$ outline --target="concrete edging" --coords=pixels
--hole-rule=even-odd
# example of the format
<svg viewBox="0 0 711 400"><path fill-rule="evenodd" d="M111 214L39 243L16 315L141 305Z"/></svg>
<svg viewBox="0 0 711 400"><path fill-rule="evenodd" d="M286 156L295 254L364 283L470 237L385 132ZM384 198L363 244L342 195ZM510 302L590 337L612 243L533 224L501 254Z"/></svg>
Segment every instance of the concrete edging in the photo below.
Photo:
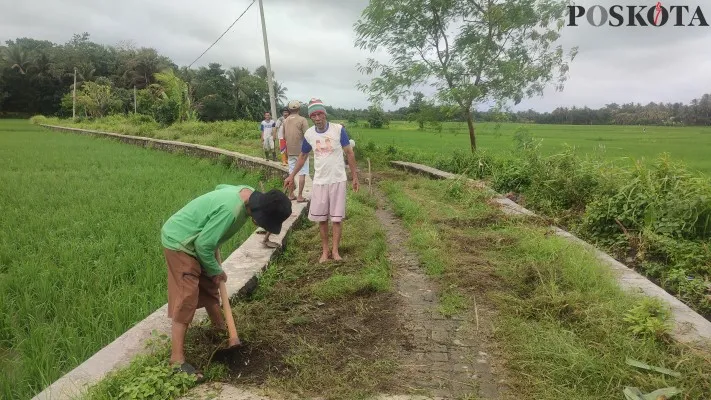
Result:
<svg viewBox="0 0 711 400"><path fill-rule="evenodd" d="M158 309L75 368L38 393L32 400L59 400L72 399L82 395L89 386L97 383L112 371L128 365L134 357L147 351L146 346L153 333L169 335L171 323L167 316L167 303ZM48 125L40 125L49 129L117 138L125 143L156 148L167 151L186 150L188 154L203 157L213 157L225 156L230 157L236 166L253 170L263 170L271 177L282 176L288 172L287 168L278 163L266 161L255 157L208 146L89 130ZM261 243L263 236L255 232L223 262L223 268L229 277L226 286L230 297L253 290L258 277L267 267L272 258L281 250L268 248ZM307 213L309 203L292 202L292 214L284 223L280 235L270 235L270 240L281 243L283 247L296 222ZM304 191L305 197L310 198L312 182L310 175L306 180ZM196 320L207 316L203 308L196 313Z"/></svg>
<svg viewBox="0 0 711 400"><path fill-rule="evenodd" d="M612 271L618 283L623 290L630 292L640 292L650 297L654 297L667 304L672 314L673 326L671 334L674 339L681 343L711 349L711 322L706 319L675 297L643 276L589 243L562 229L552 226L555 234L582 246L590 251ZM494 202L498 203L503 212L510 214L522 214L535 216L536 214L494 191L481 181L474 180L467 177L446 172L425 165L400 161L391 161L392 166L411 172L422 174L435 179L466 179L478 187L492 193Z"/></svg>
<svg viewBox="0 0 711 400"><path fill-rule="evenodd" d="M67 127L43 124L38 125L53 130L70 132L88 135L113 138L125 143L162 150L170 152L183 151L187 154L198 157L213 158L224 156L231 159L235 166L251 170L260 170L266 172L269 178L284 175L288 173L288 168L277 162L267 161L260 158L205 145L158 139L93 130Z"/></svg>

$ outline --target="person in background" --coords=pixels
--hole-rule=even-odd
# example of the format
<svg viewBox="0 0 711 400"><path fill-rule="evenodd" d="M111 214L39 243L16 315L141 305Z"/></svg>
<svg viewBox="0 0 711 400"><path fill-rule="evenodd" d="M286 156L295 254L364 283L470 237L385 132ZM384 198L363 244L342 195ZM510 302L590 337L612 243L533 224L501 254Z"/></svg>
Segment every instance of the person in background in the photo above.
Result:
<svg viewBox="0 0 711 400"><path fill-rule="evenodd" d="M274 140L274 134L276 123L271 118L271 112L264 112L264 120L260 124L260 128L263 147L265 154L265 160L269 162L269 154L271 151L273 161L276 161L276 154Z"/></svg>
<svg viewBox="0 0 711 400"><path fill-rule="evenodd" d="M291 174L294 170L301 150L305 132L309 129L309 124L307 120L299 114L301 102L294 100L288 103L289 115L285 120L281 128L286 142L286 152L288 156L289 173ZM294 186L289 186L289 198L301 203L309 201L303 197L303 189L305 185L305 178L310 172L308 156L298 172L299 177L298 196L294 196Z"/></svg>
<svg viewBox="0 0 711 400"><path fill-rule="evenodd" d="M288 165L287 160L287 156L286 151L287 147L285 138L284 138L282 126L284 121L290 114L289 109L285 107L282 110L282 116L277 120L276 124L277 134L277 138L279 146L280 156L283 167L284 166Z"/></svg>

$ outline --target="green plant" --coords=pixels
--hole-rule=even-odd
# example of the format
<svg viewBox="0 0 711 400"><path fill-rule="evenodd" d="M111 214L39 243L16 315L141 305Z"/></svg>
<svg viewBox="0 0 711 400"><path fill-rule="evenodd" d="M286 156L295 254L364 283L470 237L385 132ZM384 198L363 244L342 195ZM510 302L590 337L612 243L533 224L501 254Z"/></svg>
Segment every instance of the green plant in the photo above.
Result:
<svg viewBox="0 0 711 400"><path fill-rule="evenodd" d="M447 191L448 195L452 197L454 199L461 199L464 193L464 185L461 180L456 180L451 183L451 184L447 186Z"/></svg>
<svg viewBox="0 0 711 400"><path fill-rule="evenodd" d="M664 306L660 300L655 298L645 297L638 301L633 308L628 311L624 317L624 321L629 324L628 329L631 333L639 336L660 339L668 335L670 328L669 319L670 315L670 311Z"/></svg>
<svg viewBox="0 0 711 400"><path fill-rule="evenodd" d="M386 117L384 112L382 108L378 105L372 105L368 111L368 119L369 127L376 129L382 128L386 123Z"/></svg>
<svg viewBox="0 0 711 400"><path fill-rule="evenodd" d="M123 386L119 398L135 400L144 399L167 400L177 397L185 393L195 382L195 377L191 376L184 372L176 372L166 361L157 365L146 366L140 370L127 381Z"/></svg>

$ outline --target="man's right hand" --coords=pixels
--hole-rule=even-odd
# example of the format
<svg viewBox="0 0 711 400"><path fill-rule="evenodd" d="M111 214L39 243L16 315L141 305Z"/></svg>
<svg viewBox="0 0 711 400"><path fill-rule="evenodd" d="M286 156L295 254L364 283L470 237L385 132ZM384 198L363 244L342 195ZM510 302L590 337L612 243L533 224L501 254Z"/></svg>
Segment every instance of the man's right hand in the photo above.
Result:
<svg viewBox="0 0 711 400"><path fill-rule="evenodd" d="M227 280L227 276L225 272L223 271L222 273L211 277L212 280L215 285L219 285L221 281L226 282Z"/></svg>
<svg viewBox="0 0 711 400"><path fill-rule="evenodd" d="M284 187L286 188L290 188L292 187L294 182L294 177L292 176L288 176L284 181Z"/></svg>

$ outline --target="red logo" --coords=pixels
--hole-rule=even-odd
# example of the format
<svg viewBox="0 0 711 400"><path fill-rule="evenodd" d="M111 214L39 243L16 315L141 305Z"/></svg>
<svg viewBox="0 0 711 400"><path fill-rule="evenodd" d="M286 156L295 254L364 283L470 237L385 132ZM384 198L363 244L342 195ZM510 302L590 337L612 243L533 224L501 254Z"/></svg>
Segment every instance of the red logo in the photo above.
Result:
<svg viewBox="0 0 711 400"><path fill-rule="evenodd" d="M654 20L654 25L658 25L658 20L661 14L662 10L661 2L657 2L656 7L656 12Z"/></svg>

